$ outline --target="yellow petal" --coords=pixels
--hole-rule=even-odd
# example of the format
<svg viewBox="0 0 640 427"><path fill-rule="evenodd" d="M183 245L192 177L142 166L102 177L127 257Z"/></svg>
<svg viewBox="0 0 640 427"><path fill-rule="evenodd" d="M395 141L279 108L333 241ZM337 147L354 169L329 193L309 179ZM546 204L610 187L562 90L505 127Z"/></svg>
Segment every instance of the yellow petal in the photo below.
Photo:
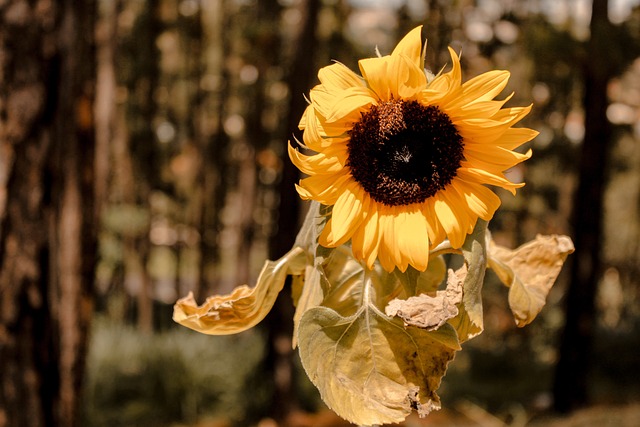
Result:
<svg viewBox="0 0 640 427"><path fill-rule="evenodd" d="M455 187L464 198L470 209L479 217L486 221L491 219L501 203L500 198L489 189L479 184L466 182L460 179L455 179Z"/></svg>
<svg viewBox="0 0 640 427"><path fill-rule="evenodd" d="M496 70L484 73L464 83L456 93L454 98L452 98L446 103L441 104L443 109L464 108L479 102L484 102L492 100L506 87L510 74L508 71Z"/></svg>
<svg viewBox="0 0 640 427"><path fill-rule="evenodd" d="M339 89L334 86L317 85L310 92L310 98L315 111L316 117L327 136L333 136L344 132L349 129L351 123L359 118L359 109L371 104L375 102L375 95L368 88L361 86L344 89ZM336 125L331 126L334 122Z"/></svg>
<svg viewBox="0 0 640 427"><path fill-rule="evenodd" d="M318 77L321 83L326 87L332 86L334 88L338 90L343 90L352 87L356 87L365 86L362 78L352 71L342 63L337 62L331 65L321 68L318 73Z"/></svg>
<svg viewBox="0 0 640 427"><path fill-rule="evenodd" d="M503 188L515 195L516 193L516 189L524 186L524 183L513 183L505 178L504 175L491 173L484 169L471 166L462 161L462 166L457 171L457 175L462 179L468 182L473 182L498 186Z"/></svg>
<svg viewBox="0 0 640 427"><path fill-rule="evenodd" d="M408 263L418 270L423 271L427 268L429 257L429 238L427 228L427 221L418 204L401 211L400 217L403 217L401 221L396 221L396 227L397 243L404 260L408 260Z"/></svg>
<svg viewBox="0 0 640 427"><path fill-rule="evenodd" d="M401 232L405 229L406 217L405 206L392 208L394 212L392 216L388 216L386 224L385 233L383 237L384 243L387 248L387 250L391 256L394 264L400 271L405 272L408 266L409 260L405 253L402 250L401 241L404 237Z"/></svg>
<svg viewBox="0 0 640 427"><path fill-rule="evenodd" d="M448 72L442 74L434 79L428 86L428 94L446 94L444 98L440 96L439 102L444 103L448 101L452 93L460 87L461 83L461 69L458 55L455 52L450 46L449 51L452 61L452 69ZM431 102L427 96L426 102Z"/></svg>
<svg viewBox="0 0 640 427"><path fill-rule="evenodd" d="M299 122L298 128L301 130L305 129L307 125L307 115L311 112L309 111L313 111L313 107L309 104L305 109L305 110Z"/></svg>
<svg viewBox="0 0 640 427"><path fill-rule="evenodd" d="M343 142L348 139L346 132L351 126L344 123L340 123L328 124L322 117L317 115L315 109L312 105L306 108L304 116L304 127L303 140L305 145L312 150L319 152L336 143Z"/></svg>
<svg viewBox="0 0 640 427"><path fill-rule="evenodd" d="M458 186L461 180L454 180L443 192L443 196L447 199L454 210L464 229L466 230L464 234L470 234L473 230L477 222L478 216L470 207L465 196L463 195Z"/></svg>
<svg viewBox="0 0 640 427"><path fill-rule="evenodd" d="M329 141L324 140L320 132L319 124L313 106L309 106L305 111L304 117L304 123L301 121L300 129L304 129L303 140L306 146L315 151L321 151L324 146L328 145Z"/></svg>
<svg viewBox="0 0 640 427"><path fill-rule="evenodd" d="M444 189L434 196L434 209L439 220L451 244L454 248L458 248L462 246L466 237L468 226L468 222L463 214L464 209L450 199L450 195Z"/></svg>
<svg viewBox="0 0 640 427"><path fill-rule="evenodd" d="M498 139L493 143L508 149L513 149L518 147L524 143L529 141L536 137L540 132L531 129L525 128L510 128Z"/></svg>
<svg viewBox="0 0 640 427"><path fill-rule="evenodd" d="M323 138L333 138L348 139L348 135L347 132L353 127L353 123L350 121L339 120L339 121L328 123L324 117L317 115L318 124L320 133Z"/></svg>
<svg viewBox="0 0 640 427"><path fill-rule="evenodd" d="M487 147L481 144L467 144L464 149L465 158L471 163L476 164L478 160L488 164L494 165L498 167L503 171L530 158L532 154L532 150L529 150L524 154L505 149L499 146Z"/></svg>
<svg viewBox="0 0 640 427"><path fill-rule="evenodd" d="M387 101L393 98L409 99L421 92L426 86L426 77L422 68L418 67L411 59L403 55L399 54L394 56L387 56L380 58L371 58L360 60L359 65L362 73L368 85L377 95L383 101Z"/></svg>
<svg viewBox="0 0 640 427"><path fill-rule="evenodd" d="M366 217L354 233L352 237L352 250L356 258L365 262L369 269L373 269L374 264L378 254L378 250L380 243L381 233L379 230L379 219L376 201L371 200L369 196L365 194L365 205Z"/></svg>
<svg viewBox="0 0 640 427"><path fill-rule="evenodd" d="M395 243L395 229L393 221L396 219L392 207L384 206L379 212L379 231L381 234L378 257L381 265L386 271L391 272L394 270L399 263L398 257L396 254L397 245Z"/></svg>
<svg viewBox="0 0 640 427"><path fill-rule="evenodd" d="M355 181L350 180L333 206L331 218L325 226L319 238L320 244L327 247L336 247L341 245L350 239L356 229L360 224L364 218L365 212L363 209L363 204L364 200L363 191Z"/></svg>
<svg viewBox="0 0 640 427"><path fill-rule="evenodd" d="M323 85L317 85L310 90L309 97L315 110L316 114L326 117L329 113L329 108L334 105L339 95L339 91L333 90Z"/></svg>
<svg viewBox="0 0 640 427"><path fill-rule="evenodd" d="M454 121L453 123L464 138L487 139L494 140L503 134L512 124L507 121L501 121L474 117Z"/></svg>
<svg viewBox="0 0 640 427"><path fill-rule="evenodd" d="M497 121L508 122L512 125L516 123L527 115L532 109L532 104L524 107L517 107L505 108L498 111L495 115L490 118Z"/></svg>
<svg viewBox="0 0 640 427"><path fill-rule="evenodd" d="M288 154L293 164L302 172L309 175L333 173L339 172L343 168L346 161L346 149L338 151L339 155L328 156L326 151L322 153L310 156L304 155L294 148L288 143ZM331 150L335 153L337 150Z"/></svg>
<svg viewBox="0 0 640 427"><path fill-rule="evenodd" d="M391 93L395 98L408 99L412 99L426 87L426 76L423 69L418 66L407 57L401 54L393 57L389 64L389 81Z"/></svg>
<svg viewBox="0 0 640 427"><path fill-rule="evenodd" d="M422 26L418 26L412 30L400 41L392 52L392 56L403 55L410 59L413 64L422 70L424 67L424 52L426 48L426 38L424 45L425 49L423 49Z"/></svg>
<svg viewBox="0 0 640 427"><path fill-rule="evenodd" d="M429 198L424 202L422 209L427 222L427 230L430 243L432 247L437 245L442 242L446 238L446 234L439 221L435 212L434 204L435 202L434 198Z"/></svg>
<svg viewBox="0 0 640 427"><path fill-rule="evenodd" d="M495 115L510 98L513 95L511 95L504 100L496 101L485 101L453 106L455 104L451 103L445 108L440 107L449 117L453 121L470 117L488 119Z"/></svg>
<svg viewBox="0 0 640 427"><path fill-rule="evenodd" d="M388 72L390 56L386 56L381 58L369 58L359 60L358 64L362 74L367 84L376 94L381 101L387 101L391 99L391 93L389 85L389 79Z"/></svg>
<svg viewBox="0 0 640 427"><path fill-rule="evenodd" d="M352 178L348 170L344 169L335 174L323 174L315 175L302 179L296 188L300 196L305 200L315 200L326 205L333 205L344 190L347 181Z"/></svg>
<svg viewBox="0 0 640 427"><path fill-rule="evenodd" d="M476 102L488 101L494 99L506 86L510 77L510 72L505 70L493 70L479 75L464 83L461 88L464 97Z"/></svg>
<svg viewBox="0 0 640 427"><path fill-rule="evenodd" d="M374 93L369 89L365 87L351 87L343 90L341 96L337 98L332 106L326 110L325 119L327 123L333 123L338 121L347 122L354 122L360 119L362 113L368 110L372 104L377 104Z"/></svg>

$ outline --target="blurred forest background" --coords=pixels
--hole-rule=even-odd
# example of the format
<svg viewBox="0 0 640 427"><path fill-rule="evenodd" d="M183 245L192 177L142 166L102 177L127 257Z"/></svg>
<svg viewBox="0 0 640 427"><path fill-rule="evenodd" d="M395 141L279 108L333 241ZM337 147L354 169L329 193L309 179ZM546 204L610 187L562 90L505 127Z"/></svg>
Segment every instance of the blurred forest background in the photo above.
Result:
<svg viewBox="0 0 640 427"><path fill-rule="evenodd" d="M447 45L462 53L463 80L494 68L511 70L512 77L505 93L516 92L510 105L535 105L523 124L541 132L531 144L535 157L509 172L513 180L528 182L515 198L503 193L503 206L490 225L498 242L514 248L539 234L571 234L576 246L540 317L526 329L516 329L508 308L506 291L490 273L485 284L485 332L458 354L442 384L443 410L420 422L411 418L406 425L616 425L640 426L640 33L639 0L92 0L0 0L0 426L112 426L343 425L326 411L290 349L292 309L289 295L283 295L273 313L255 330L232 337L207 337L172 324L173 302L193 290L199 302L212 293L226 293L238 284L253 283L265 259L277 259L292 246L303 207L292 187L298 175L286 157L286 142L299 133L296 126L318 69L336 59L357 71L357 58L373 56L376 45L384 55L412 27L424 23L428 37L427 65L436 72L447 65ZM588 408L571 418L546 418Z"/></svg>

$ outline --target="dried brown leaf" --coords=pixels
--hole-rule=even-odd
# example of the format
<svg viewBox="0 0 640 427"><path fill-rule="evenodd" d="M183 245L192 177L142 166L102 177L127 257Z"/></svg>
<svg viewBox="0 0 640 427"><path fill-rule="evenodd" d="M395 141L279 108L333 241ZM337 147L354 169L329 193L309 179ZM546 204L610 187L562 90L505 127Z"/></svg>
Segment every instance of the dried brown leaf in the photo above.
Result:
<svg viewBox="0 0 640 427"><path fill-rule="evenodd" d="M574 246L572 241L569 237L561 235L554 235L546 236L538 235L535 240L529 242L513 250L498 245L490 239L488 245L488 265L509 289L509 304L514 316L517 326L522 327L532 322L545 305L547 296L557 277L567 256L574 251Z"/></svg>
<svg viewBox="0 0 640 427"><path fill-rule="evenodd" d="M396 316L400 318L404 321L405 326L409 325L414 326L428 330L433 330L437 329L443 325L450 319L458 315L458 306L462 301L464 276L466 275L466 267L463 272L462 269L455 272L451 269L448 270L448 277L446 289L429 294L422 294L418 296L411 297L405 300L399 299L395 299L389 302L385 309L385 313L389 316Z"/></svg>
<svg viewBox="0 0 640 427"><path fill-rule="evenodd" d="M262 270L255 287L251 288L245 285L235 288L231 294L210 296L202 305L198 306L192 293L176 302L174 307L173 320L184 326L205 334L216 335L224 335L236 333L249 329L261 321L272 308L278 294L282 290L287 275L298 275L303 273L307 260L307 255L302 248L296 247L277 261L267 261Z"/></svg>

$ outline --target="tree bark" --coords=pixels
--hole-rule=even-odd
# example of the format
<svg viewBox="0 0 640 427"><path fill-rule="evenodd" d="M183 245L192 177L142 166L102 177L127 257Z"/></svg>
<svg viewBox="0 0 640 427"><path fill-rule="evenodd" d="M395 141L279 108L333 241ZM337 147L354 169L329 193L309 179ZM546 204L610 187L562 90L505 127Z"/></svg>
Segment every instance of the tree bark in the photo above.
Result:
<svg viewBox="0 0 640 427"><path fill-rule="evenodd" d="M159 51L157 45L157 39L162 30L159 0L145 0L145 12L138 16L129 41L130 55L133 71L125 80L130 95L125 110L118 118L118 132L113 142L115 163L119 165L114 194L119 194L119 201L128 206L135 206L150 212L149 201L151 190L158 185L159 169L159 158L154 146L156 140L154 126L157 110L154 94L160 78L159 61ZM153 289L147 266L151 248L149 237L150 221L143 230L138 230L134 233L127 232L122 234L124 281L135 284L128 289L134 294L136 303L136 319L139 330L150 334L153 330Z"/></svg>
<svg viewBox="0 0 640 427"><path fill-rule="evenodd" d="M79 2L68 0L33 2L14 0L0 6L0 149L3 166L0 170L0 365L0 426L79 426L79 399L83 376L89 325L92 313L92 293L96 248L93 169L94 153L93 98L95 68L93 40L95 5L93 1Z"/></svg>
<svg viewBox="0 0 640 427"><path fill-rule="evenodd" d="M566 297L566 321L560 345L560 357L557 365L554 383L554 407L561 412L566 412L588 404L588 384L592 342L595 326L595 298L598 282L601 275L601 259L603 208L603 199L605 187L605 174L612 132L606 113L608 103L607 86L613 71L613 61L610 55L610 37L612 27L608 19L608 0L593 0L591 25L591 35L588 44L588 59L585 64L584 99L585 121L585 134L579 166L579 182L573 205L573 235L576 251L570 258L570 283Z"/></svg>
<svg viewBox="0 0 640 427"><path fill-rule="evenodd" d="M266 364L274 379L274 392L270 415L277 421L282 421L298 405L293 386L293 352L291 348L291 339L293 332L293 308L290 296L290 285L280 294L273 308L266 319L269 335L269 346ZM306 107L306 102L302 94L307 93L311 86L315 65L312 54L316 47L316 31L320 6L320 0L307 0L301 4L303 18L289 75L288 82L291 96L286 131L287 139L291 139L293 135L302 140L298 126L299 121ZM292 248L299 228L300 202L294 185L299 178L299 172L288 158L287 150L283 150L283 171L279 187L280 201L279 213L277 221L277 232L272 236L269 249L270 259L278 259Z"/></svg>
<svg viewBox="0 0 640 427"><path fill-rule="evenodd" d="M219 236L222 226L219 214L225 203L228 185L228 156L229 138L224 131L223 124L227 114L227 104L230 87L230 76L226 64L230 51L230 41L228 35L232 24L231 20L233 15L227 10L230 3L226 0L215 2L202 2L203 33L205 50L203 54L203 68L205 73L219 78L220 82L217 87L207 89L205 109L216 118L217 124L203 131L198 143L198 147L202 154L202 163L199 177L201 202L198 228L200 233L199 251L200 255L200 267L198 287L195 293L197 298L201 299L214 292L225 292L219 288L219 278L216 269L220 257L219 248Z"/></svg>

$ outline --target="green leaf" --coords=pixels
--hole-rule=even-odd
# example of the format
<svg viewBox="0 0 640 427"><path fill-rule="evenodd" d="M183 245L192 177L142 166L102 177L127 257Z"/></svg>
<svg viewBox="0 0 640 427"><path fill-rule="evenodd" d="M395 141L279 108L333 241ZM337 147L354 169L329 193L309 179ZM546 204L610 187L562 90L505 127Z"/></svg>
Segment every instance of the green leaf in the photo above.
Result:
<svg viewBox="0 0 640 427"><path fill-rule="evenodd" d="M394 275L381 275L379 271L361 270L351 278L350 295L358 295L360 299L356 305L354 298L348 306L357 308L351 315L346 316L329 307L321 306L310 309L303 315L299 326L298 339L301 361L310 379L318 388L325 403L344 419L357 424L367 425L400 422L415 408L422 417L441 406L436 391L445 372L448 363L460 348L455 330L446 324L435 332L409 326L405 327L400 319L389 317L378 309L376 302L386 301L389 297L386 293L390 290L403 289ZM325 302L344 302L341 298Z"/></svg>

